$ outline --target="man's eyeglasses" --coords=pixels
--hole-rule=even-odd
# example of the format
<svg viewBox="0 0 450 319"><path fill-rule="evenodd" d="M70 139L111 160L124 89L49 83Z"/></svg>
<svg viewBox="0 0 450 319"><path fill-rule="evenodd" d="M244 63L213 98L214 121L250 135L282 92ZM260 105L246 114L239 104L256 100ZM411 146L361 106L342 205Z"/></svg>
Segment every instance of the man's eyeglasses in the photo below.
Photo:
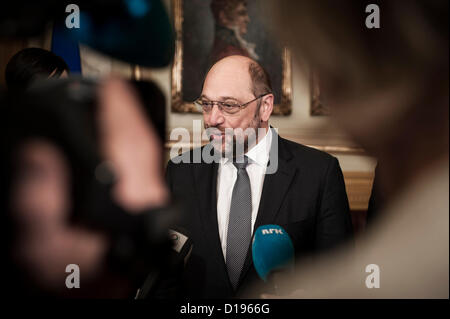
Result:
<svg viewBox="0 0 450 319"><path fill-rule="evenodd" d="M194 103L202 112L207 113L211 112L212 108L216 103L219 109L219 110L226 114L230 114L230 115L238 113L240 110L244 108L251 103L271 93L265 93L248 102L242 104L230 102L214 101L210 101L200 98L194 101Z"/></svg>

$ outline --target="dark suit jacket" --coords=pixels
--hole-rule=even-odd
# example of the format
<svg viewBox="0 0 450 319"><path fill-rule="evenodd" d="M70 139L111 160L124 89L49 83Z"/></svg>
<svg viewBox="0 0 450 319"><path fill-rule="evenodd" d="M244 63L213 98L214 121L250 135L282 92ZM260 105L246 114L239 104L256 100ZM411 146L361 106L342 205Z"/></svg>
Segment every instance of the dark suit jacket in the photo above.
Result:
<svg viewBox="0 0 450 319"><path fill-rule="evenodd" d="M267 224L278 224L286 230L292 239L297 257L331 248L342 242L352 234L352 225L343 176L337 159L329 154L281 138L273 131L273 143L278 143L278 169L276 173L265 176L258 213L254 228ZM250 249L240 279L237 292L234 292L229 281L218 232L217 209L217 194L216 194L218 163L176 163L169 161L167 168L167 181L173 196L184 203L185 212L180 225L189 232L194 246L191 256L185 268L183 283L186 295L190 297L207 298L228 298L239 295L251 285L262 283L253 267ZM271 161L275 155L273 144L270 155ZM265 292L271 293L270 287L266 287Z"/></svg>

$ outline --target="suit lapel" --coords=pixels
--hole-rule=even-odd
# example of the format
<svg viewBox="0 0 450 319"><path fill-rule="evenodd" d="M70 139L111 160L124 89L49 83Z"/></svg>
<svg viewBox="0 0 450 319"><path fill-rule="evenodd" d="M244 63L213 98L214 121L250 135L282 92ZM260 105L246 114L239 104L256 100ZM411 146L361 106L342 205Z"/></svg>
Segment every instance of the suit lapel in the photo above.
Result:
<svg viewBox="0 0 450 319"><path fill-rule="evenodd" d="M198 165L194 171L195 182L198 195L199 203L201 207L200 212L200 217L206 239L210 246L210 254L209 258L215 262L220 272L218 275L218 280L222 279L224 284L232 292L232 287L229 281L224 258L223 256L218 227L217 210L217 179L219 164L214 162L210 164L202 163Z"/></svg>
<svg viewBox="0 0 450 319"><path fill-rule="evenodd" d="M290 160L292 156L285 146L282 139L279 138L279 147L278 170L273 174L266 174L264 180L263 188L260 201L257 218L253 230L256 230L259 226L272 223L274 222L277 214L285 196L296 173L296 168Z"/></svg>
<svg viewBox="0 0 450 319"><path fill-rule="evenodd" d="M202 163L195 167L197 168L194 171L196 188L198 196L200 207L201 219L205 226L207 226L205 230L209 234L214 231L217 227L217 204L216 206L217 198L216 192L217 186L217 178L218 164L214 163L210 164ZM216 221L216 225L213 225L214 221Z"/></svg>
<svg viewBox="0 0 450 319"><path fill-rule="evenodd" d="M270 153L270 161L278 160L278 167L275 173L271 174L266 174L264 179L263 188L260 201L257 218L253 229L253 233L259 226L274 223L276 216L278 213L284 198L296 173L296 169L294 165L291 161L292 155L286 147L284 140L279 137L277 133L273 130L273 134L272 145ZM241 282L252 264L251 246L250 245L240 278ZM274 145L274 143L278 143L278 145Z"/></svg>

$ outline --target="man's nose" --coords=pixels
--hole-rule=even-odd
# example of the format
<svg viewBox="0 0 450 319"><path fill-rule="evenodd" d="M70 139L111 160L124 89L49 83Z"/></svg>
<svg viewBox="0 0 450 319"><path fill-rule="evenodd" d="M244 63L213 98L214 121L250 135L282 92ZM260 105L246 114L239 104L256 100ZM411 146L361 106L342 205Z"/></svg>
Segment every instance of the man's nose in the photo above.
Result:
<svg viewBox="0 0 450 319"><path fill-rule="evenodd" d="M209 114L207 114L208 118L206 119L208 120L207 123L211 126L216 126L222 124L224 121L224 117L222 113L217 105L214 105L211 110Z"/></svg>

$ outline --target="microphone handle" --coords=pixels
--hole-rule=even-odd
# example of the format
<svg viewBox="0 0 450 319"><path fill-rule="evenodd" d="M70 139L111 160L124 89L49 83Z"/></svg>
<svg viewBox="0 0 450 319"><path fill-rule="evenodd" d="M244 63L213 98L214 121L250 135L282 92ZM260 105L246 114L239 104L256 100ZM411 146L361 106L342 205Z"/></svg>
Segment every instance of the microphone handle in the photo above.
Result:
<svg viewBox="0 0 450 319"><path fill-rule="evenodd" d="M140 289L139 288L135 298L136 299L145 299L147 296L152 287L154 287L159 275L159 271L152 271L147 277L144 283Z"/></svg>
<svg viewBox="0 0 450 319"><path fill-rule="evenodd" d="M269 286L270 287L274 290L273 291L272 293L277 296L279 296L279 288L277 282L275 278L276 274L276 272L270 272L267 276L267 282Z"/></svg>
<svg viewBox="0 0 450 319"><path fill-rule="evenodd" d="M286 276L290 274L295 274L292 272L287 272L285 268L283 272L283 270L276 270L271 272L267 277L267 283L273 288L274 294L274 295L279 296L281 297L286 296L292 293L287 287L280 285L281 279L285 278Z"/></svg>

